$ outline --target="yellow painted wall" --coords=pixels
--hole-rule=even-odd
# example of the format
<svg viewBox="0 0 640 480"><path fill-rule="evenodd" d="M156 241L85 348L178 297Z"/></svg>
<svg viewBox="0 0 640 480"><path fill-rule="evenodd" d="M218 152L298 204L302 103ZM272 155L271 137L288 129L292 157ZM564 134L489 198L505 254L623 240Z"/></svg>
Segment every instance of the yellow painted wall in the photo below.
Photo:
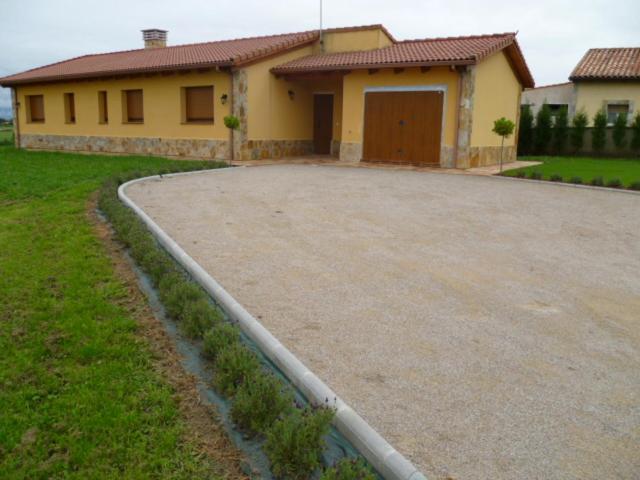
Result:
<svg viewBox="0 0 640 480"><path fill-rule="evenodd" d="M471 146L499 146L502 138L492 132L493 124L495 120L501 117L506 117L515 123L519 114L521 85L503 52L500 51L479 63L476 67L476 74L473 106L472 125ZM516 137L515 133L505 140L505 145L514 145Z"/></svg>
<svg viewBox="0 0 640 480"><path fill-rule="evenodd" d="M373 29L369 30L361 30L342 32L327 32L323 33L324 53L331 53L360 50L370 50L385 47L392 44L391 39L380 29ZM319 42L315 42L313 49L313 53L320 53L320 47Z"/></svg>
<svg viewBox="0 0 640 480"><path fill-rule="evenodd" d="M424 73L418 68L411 68L397 74L391 69L383 69L374 74L370 75L367 70L354 71L344 77L343 94L343 113L342 140L346 142L362 143L363 139L364 105L364 94L366 87L444 85L448 88L445 97L444 141L445 145L453 146L454 144L457 108L456 104L458 85L458 74L447 67L436 67Z"/></svg>
<svg viewBox="0 0 640 480"><path fill-rule="evenodd" d="M590 125L592 124L593 118L597 111L605 106L605 102L610 101L629 101L634 103L634 111L632 115L640 109L640 82L576 82L576 111L584 109L589 118Z"/></svg>
<svg viewBox="0 0 640 480"><path fill-rule="evenodd" d="M313 136L313 94L319 92L328 92L341 93L341 84L337 79L317 80L288 80L284 78L277 78L268 71L275 66L312 53L312 46L307 46L246 67L248 87L248 140L310 140ZM335 124L341 116L334 99L334 129L338 128ZM293 100L289 98L288 90L295 92Z"/></svg>
<svg viewBox="0 0 640 480"><path fill-rule="evenodd" d="M175 74L167 76L158 75L128 79L90 81L23 86L18 88L18 97L21 104L19 115L21 133L30 134L42 134L96 136L218 139L227 140L230 136L223 122L223 117L230 114L230 100L223 106L219 97L223 94L231 95L231 77L229 73L211 71L203 73ZM214 124L201 125L193 124L182 124L181 87L214 85ZM127 124L122 122L122 90L143 88L144 124ZM26 95L44 94L45 123L26 123ZM64 93L75 93L76 124L65 124ZM107 90L109 123L104 125L98 122L98 92L102 90Z"/></svg>

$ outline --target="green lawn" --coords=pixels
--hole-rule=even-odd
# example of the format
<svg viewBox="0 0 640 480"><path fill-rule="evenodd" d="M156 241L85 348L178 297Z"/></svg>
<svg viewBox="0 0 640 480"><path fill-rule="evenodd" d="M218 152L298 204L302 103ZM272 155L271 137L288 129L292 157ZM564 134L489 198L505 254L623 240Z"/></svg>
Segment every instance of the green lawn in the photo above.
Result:
<svg viewBox="0 0 640 480"><path fill-rule="evenodd" d="M154 369L150 350L129 310L127 287L115 274L111 262L86 217L87 200L105 178L119 172L145 171L174 166L179 162L141 157L114 157L19 151L9 147L0 147L0 327L0 470L2 478L76 478L213 478L214 465L207 459L195 454L195 447L184 440L186 428L169 385Z"/></svg>
<svg viewBox="0 0 640 480"><path fill-rule="evenodd" d="M13 139L13 130L12 128L0 127L0 145L11 143Z"/></svg>
<svg viewBox="0 0 640 480"><path fill-rule="evenodd" d="M580 177L585 184L589 183L593 178L601 176L607 182L612 179L620 179L626 188L633 182L640 181L640 158L634 159L593 158L585 157L520 157L519 160L532 161L542 161L543 164L505 172L506 176L514 176L520 171L524 171L528 177L530 172L540 172L547 181L551 175L560 175L566 183L573 177Z"/></svg>

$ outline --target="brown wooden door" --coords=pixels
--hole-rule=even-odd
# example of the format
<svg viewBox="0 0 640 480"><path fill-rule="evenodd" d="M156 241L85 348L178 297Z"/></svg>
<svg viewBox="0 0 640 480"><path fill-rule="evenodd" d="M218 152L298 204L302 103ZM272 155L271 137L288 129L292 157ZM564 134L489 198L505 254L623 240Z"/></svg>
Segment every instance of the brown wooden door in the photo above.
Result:
<svg viewBox="0 0 640 480"><path fill-rule="evenodd" d="M363 161L421 165L439 165L442 127L443 95L442 91L409 91L407 92L371 92L365 94L365 111L363 157Z"/></svg>
<svg viewBox="0 0 640 480"><path fill-rule="evenodd" d="M314 154L330 154L331 150L333 119L333 95L329 94L316 94L314 97L314 134L313 138L314 142Z"/></svg>

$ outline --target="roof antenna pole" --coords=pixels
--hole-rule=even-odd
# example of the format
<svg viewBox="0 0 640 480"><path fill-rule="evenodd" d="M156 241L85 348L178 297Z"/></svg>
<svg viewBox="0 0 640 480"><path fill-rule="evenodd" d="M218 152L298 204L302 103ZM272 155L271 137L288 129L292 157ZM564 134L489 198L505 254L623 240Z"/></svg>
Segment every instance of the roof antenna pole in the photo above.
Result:
<svg viewBox="0 0 640 480"><path fill-rule="evenodd" d="M322 18L323 14L323 0L319 0L320 7L319 11L320 13L320 18L319 39L320 49L321 53L324 53L323 32Z"/></svg>

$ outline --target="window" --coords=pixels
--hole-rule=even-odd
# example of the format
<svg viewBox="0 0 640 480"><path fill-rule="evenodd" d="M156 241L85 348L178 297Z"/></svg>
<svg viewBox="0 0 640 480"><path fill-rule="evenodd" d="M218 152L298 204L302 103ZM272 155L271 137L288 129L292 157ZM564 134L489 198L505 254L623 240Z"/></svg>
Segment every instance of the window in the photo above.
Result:
<svg viewBox="0 0 640 480"><path fill-rule="evenodd" d="M608 124L614 124L619 115L623 114L629 116L629 102L616 102L607 104L607 118Z"/></svg>
<svg viewBox="0 0 640 480"><path fill-rule="evenodd" d="M75 98L73 93L65 93L64 96L65 118L65 122L68 124L73 124L76 122L75 105Z"/></svg>
<svg viewBox="0 0 640 480"><path fill-rule="evenodd" d="M44 123L45 119L44 110L44 100L43 95L30 95L26 96L27 116L27 123Z"/></svg>
<svg viewBox="0 0 640 480"><path fill-rule="evenodd" d="M107 95L107 91L98 91L98 113L99 119L98 117L99 124L108 124L108 114Z"/></svg>
<svg viewBox="0 0 640 480"><path fill-rule="evenodd" d="M185 87L183 90L183 122L190 123L213 123L214 119L214 90L213 86L198 86L196 87Z"/></svg>
<svg viewBox="0 0 640 480"><path fill-rule="evenodd" d="M560 114L560 112L564 110L566 113L568 110L568 104L548 104L551 114L551 116L555 118L556 117Z"/></svg>
<svg viewBox="0 0 640 480"><path fill-rule="evenodd" d="M140 88L136 90L127 90L123 91L123 122L128 123L143 123L144 119L143 106L143 92Z"/></svg>

